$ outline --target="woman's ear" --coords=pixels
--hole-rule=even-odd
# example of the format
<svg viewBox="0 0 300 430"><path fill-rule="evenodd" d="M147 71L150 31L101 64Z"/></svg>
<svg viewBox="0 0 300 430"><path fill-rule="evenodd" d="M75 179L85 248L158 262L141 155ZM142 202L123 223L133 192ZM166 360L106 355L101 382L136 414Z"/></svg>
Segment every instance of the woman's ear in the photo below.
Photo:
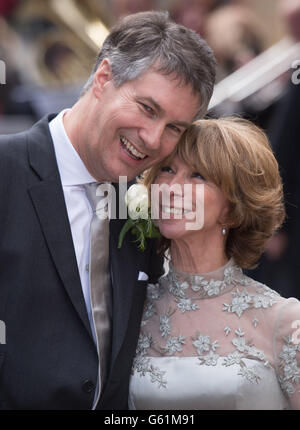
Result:
<svg viewBox="0 0 300 430"><path fill-rule="evenodd" d="M227 200L220 214L219 221L220 224L223 225L230 225L230 219L231 209L230 204Z"/></svg>
<svg viewBox="0 0 300 430"><path fill-rule="evenodd" d="M98 67L98 68L95 73L94 79L93 80L92 89L94 94L96 98L100 97L103 91L105 84L111 81L112 81L112 72L110 63L108 59L104 59Z"/></svg>

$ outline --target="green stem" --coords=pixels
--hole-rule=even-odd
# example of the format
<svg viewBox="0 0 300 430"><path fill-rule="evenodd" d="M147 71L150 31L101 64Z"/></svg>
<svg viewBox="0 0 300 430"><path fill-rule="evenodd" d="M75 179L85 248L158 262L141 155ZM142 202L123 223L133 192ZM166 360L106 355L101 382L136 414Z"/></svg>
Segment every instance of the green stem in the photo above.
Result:
<svg viewBox="0 0 300 430"><path fill-rule="evenodd" d="M120 233L119 238L118 245L118 249L121 248L125 234L135 225L136 221L137 220L128 219L124 225Z"/></svg>

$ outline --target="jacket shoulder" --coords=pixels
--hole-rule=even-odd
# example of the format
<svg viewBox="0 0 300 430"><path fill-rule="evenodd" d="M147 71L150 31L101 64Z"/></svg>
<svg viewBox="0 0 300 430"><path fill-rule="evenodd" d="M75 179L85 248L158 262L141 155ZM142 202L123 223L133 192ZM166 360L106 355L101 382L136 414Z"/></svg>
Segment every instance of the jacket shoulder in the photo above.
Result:
<svg viewBox="0 0 300 430"><path fill-rule="evenodd" d="M0 135L0 175L3 175L6 171L10 172L15 169L21 166L24 161L26 157L26 148L27 136L28 132L17 133L19 134L5 135Z"/></svg>
<svg viewBox="0 0 300 430"><path fill-rule="evenodd" d="M29 146L33 146L35 152L47 152L49 146L42 143L48 142L50 138L50 133L48 123L56 114L52 114L43 118L35 124L28 130L20 133L8 135L0 135L0 174L2 173L2 169L20 168L24 165L28 166L28 160L29 154L28 152Z"/></svg>
<svg viewBox="0 0 300 430"><path fill-rule="evenodd" d="M14 152L16 149L18 147L26 142L28 131L25 131L20 133L14 134L4 135L0 135L0 151L2 155L8 154Z"/></svg>

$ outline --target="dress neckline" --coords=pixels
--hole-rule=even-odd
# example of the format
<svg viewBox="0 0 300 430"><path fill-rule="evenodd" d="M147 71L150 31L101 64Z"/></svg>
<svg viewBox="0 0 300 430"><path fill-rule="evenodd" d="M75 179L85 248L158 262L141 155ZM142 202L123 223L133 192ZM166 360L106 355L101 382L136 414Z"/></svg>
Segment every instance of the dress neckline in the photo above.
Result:
<svg viewBox="0 0 300 430"><path fill-rule="evenodd" d="M169 272L164 278L164 283L167 287L170 293L177 298L195 298L200 299L216 297L223 294L233 289L237 285L237 281L240 280L243 275L242 269L238 266L236 264L232 257L225 265L213 271L205 273L191 273L185 272L175 269L171 260L169 264Z"/></svg>

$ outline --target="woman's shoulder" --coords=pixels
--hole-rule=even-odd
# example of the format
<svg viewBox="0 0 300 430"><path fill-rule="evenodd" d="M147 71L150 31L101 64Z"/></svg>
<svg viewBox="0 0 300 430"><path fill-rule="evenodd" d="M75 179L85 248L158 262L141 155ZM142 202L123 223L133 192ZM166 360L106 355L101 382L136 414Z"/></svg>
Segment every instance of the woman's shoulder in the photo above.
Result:
<svg viewBox="0 0 300 430"><path fill-rule="evenodd" d="M298 321L300 327L300 302L297 298L293 297L286 298L281 295L275 290L264 284L255 280L248 276L244 275L243 277L247 284L247 290L252 299L255 308L257 309L261 308L263 310L268 308L272 308L271 312L273 315L274 323L277 327L288 326L290 327L293 321Z"/></svg>
<svg viewBox="0 0 300 430"><path fill-rule="evenodd" d="M243 313L243 317L252 318L255 313L255 318L263 318L267 323L268 327L273 329L277 323L278 319L282 317L285 313L288 315L298 315L298 319L300 319L300 302L295 298L286 298L281 296L277 291L262 283L255 280L249 276L243 273L234 283L234 287L226 295L226 303L224 306L228 308L228 312L235 312L240 318Z"/></svg>
<svg viewBox="0 0 300 430"><path fill-rule="evenodd" d="M247 286L248 290L252 292L253 293L262 294L269 297L273 297L275 299L282 305L287 305L290 303L299 303L300 305L300 301L297 298L293 297L283 297L279 292L267 285L256 280L250 276L243 274L242 280L243 278L244 282L241 283L243 283Z"/></svg>
<svg viewBox="0 0 300 430"><path fill-rule="evenodd" d="M280 293L273 289L269 286L261 282L256 280L250 276L247 275L243 273L243 275L241 279L241 286L244 285L251 294L260 295L274 299L276 302L283 303L286 299L280 295Z"/></svg>

